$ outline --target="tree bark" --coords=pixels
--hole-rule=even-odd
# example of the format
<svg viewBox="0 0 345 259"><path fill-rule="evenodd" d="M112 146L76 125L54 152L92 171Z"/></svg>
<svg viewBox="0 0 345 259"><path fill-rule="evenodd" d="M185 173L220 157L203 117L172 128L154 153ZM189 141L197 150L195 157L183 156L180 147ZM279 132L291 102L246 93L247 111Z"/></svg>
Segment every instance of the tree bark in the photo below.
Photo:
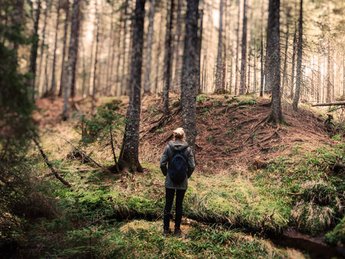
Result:
<svg viewBox="0 0 345 259"><path fill-rule="evenodd" d="M154 27L155 7L156 1L154 0L150 0L149 19L148 31L147 36L146 57L145 73L144 84L144 93L146 94L150 94L151 92L151 77L152 57L152 52L154 33Z"/></svg>
<svg viewBox="0 0 345 259"><path fill-rule="evenodd" d="M120 168L127 168L133 172L142 172L143 170L139 161L139 130L140 122L141 100L141 87L142 65L142 60L144 36L145 1L146 0L136 0L135 12L133 22L132 47L131 70L130 84L131 89L131 93L126 118L125 133L120 155L119 162Z"/></svg>
<svg viewBox="0 0 345 259"><path fill-rule="evenodd" d="M215 92L218 93L224 93L225 90L223 86L223 59L222 61L223 55L223 22L224 4L224 0L220 0L219 3L219 20L218 39L217 57L216 66L216 84Z"/></svg>
<svg viewBox="0 0 345 259"><path fill-rule="evenodd" d="M76 67L78 54L79 30L80 22L79 18L80 6L80 0L73 0L72 15L72 20L70 40L68 56L68 60L65 67L65 71L64 96L64 103L62 116L64 120L67 120L69 116L69 109L68 100L71 94L71 92L74 88L75 82Z"/></svg>
<svg viewBox="0 0 345 259"><path fill-rule="evenodd" d="M297 41L297 27L295 24L295 29L293 39L293 46L292 63L291 80L290 95L290 97L293 101L294 97L294 93L295 79L295 70L296 62L295 64L296 59Z"/></svg>
<svg viewBox="0 0 345 259"><path fill-rule="evenodd" d="M243 0L243 15L242 34L242 42L241 46L242 46L241 56L241 60L240 85L239 94L242 95L245 93L246 85L246 79L247 59L247 0Z"/></svg>
<svg viewBox="0 0 345 259"><path fill-rule="evenodd" d="M285 87L288 85L287 64L288 56L289 36L289 29L290 13L290 8L288 7L286 12L286 34L285 41L284 60L283 71L282 88L281 92L283 96L284 94Z"/></svg>
<svg viewBox="0 0 345 259"><path fill-rule="evenodd" d="M56 65L57 55L58 41L59 23L60 20L59 17L61 5L61 0L58 1L57 9L57 13L55 29L55 35L54 48L53 61L52 70L52 74L51 87L50 94L53 98L55 96L56 88Z"/></svg>
<svg viewBox="0 0 345 259"><path fill-rule="evenodd" d="M300 98L302 75L302 70L303 50L303 0L300 0L300 7L299 20L298 31L297 52L297 62L296 87L295 94L293 100L293 109L296 111L298 108L298 106Z"/></svg>
<svg viewBox="0 0 345 259"><path fill-rule="evenodd" d="M168 6L167 8L168 12L166 24L165 50L164 65L164 78L163 99L163 111L165 115L169 115L169 95L171 79L172 65L172 56L173 52L172 47L172 34L174 15L173 16L174 10L174 0L170 0L167 2Z"/></svg>
<svg viewBox="0 0 345 259"><path fill-rule="evenodd" d="M41 10L41 0L39 0L35 3L37 4L36 10L34 13L33 37L33 41L31 46L30 55L30 62L29 71L31 75L32 79L31 82L32 94L33 100L35 97L35 92L36 76L37 60L37 56L39 40L39 32L38 34L40 20Z"/></svg>
<svg viewBox="0 0 345 259"><path fill-rule="evenodd" d="M65 76L66 59L67 49L67 42L68 32L70 13L70 6L69 1L66 1L65 4L66 4L64 7L65 12L64 31L63 45L62 60L61 70L60 81L59 93L58 96L61 97L64 88Z"/></svg>
<svg viewBox="0 0 345 259"><path fill-rule="evenodd" d="M269 14L267 30L267 69L266 73L267 77L267 85L268 89L272 91L271 113L268 120L274 124L281 123L283 120L281 105L280 84L281 81L280 76L280 0L269 0Z"/></svg>
<svg viewBox="0 0 345 259"><path fill-rule="evenodd" d="M176 28L176 34L175 32L176 38L176 42L174 50L175 52L175 59L174 78L172 88L174 90L178 89L180 85L181 75L181 57L180 50L183 49L183 43L181 39L183 34L182 21L182 0L177 0L177 7Z"/></svg>
<svg viewBox="0 0 345 259"><path fill-rule="evenodd" d="M187 3L186 26L186 31L184 47L183 64L182 68L181 89L182 87L181 96L182 112L184 128L186 132L187 141L194 150L196 135L196 91L199 87L198 75L197 74L200 70L198 60L198 51L195 47L198 43L198 12L199 0L189 0Z"/></svg>
<svg viewBox="0 0 345 259"><path fill-rule="evenodd" d="M236 37L236 49L235 74L235 89L234 94L237 95L238 93L238 81L239 65L238 67L239 60L239 56L240 34L240 9L241 11L240 4L240 0L237 0L238 10L237 22Z"/></svg>

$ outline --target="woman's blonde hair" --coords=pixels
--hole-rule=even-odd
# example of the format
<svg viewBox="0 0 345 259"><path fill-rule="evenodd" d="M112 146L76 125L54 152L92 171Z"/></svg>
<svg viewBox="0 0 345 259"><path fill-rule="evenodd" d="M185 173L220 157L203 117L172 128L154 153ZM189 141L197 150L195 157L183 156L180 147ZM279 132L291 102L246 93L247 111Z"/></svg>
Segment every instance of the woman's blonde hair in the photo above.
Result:
<svg viewBox="0 0 345 259"><path fill-rule="evenodd" d="M178 128L173 131L173 135L175 140L180 140L184 141L185 139L185 134L184 129L180 127L181 128Z"/></svg>

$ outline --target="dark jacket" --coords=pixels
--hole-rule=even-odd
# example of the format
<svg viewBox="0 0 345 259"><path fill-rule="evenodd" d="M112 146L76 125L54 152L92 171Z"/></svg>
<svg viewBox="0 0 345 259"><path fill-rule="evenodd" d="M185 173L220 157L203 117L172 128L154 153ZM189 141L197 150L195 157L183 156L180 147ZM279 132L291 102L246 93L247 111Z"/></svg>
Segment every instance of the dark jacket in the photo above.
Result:
<svg viewBox="0 0 345 259"><path fill-rule="evenodd" d="M188 179L192 174L195 168L195 162L193 153L191 149L186 142L178 141L179 140L175 141L170 141L166 147L161 158L160 162L160 166L162 173L166 176L165 185L166 188L173 189L186 190L188 186ZM180 184L174 184L167 173L167 169L169 164L170 159L171 160L175 150L184 150L184 155L187 159L188 165L188 171L186 179Z"/></svg>

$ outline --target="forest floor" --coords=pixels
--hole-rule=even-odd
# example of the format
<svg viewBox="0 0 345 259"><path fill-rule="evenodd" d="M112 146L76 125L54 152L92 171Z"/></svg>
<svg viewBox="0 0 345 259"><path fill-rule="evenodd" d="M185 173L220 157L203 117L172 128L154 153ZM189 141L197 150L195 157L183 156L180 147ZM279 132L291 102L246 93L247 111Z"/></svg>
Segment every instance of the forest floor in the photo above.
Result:
<svg viewBox="0 0 345 259"><path fill-rule="evenodd" d="M17 255L30 254L34 256L79 257L83 258L96 257L108 258L127 257L186 257L197 258L230 256L236 258L292 258L341 256L330 245L342 247L345 242L344 196L345 190L345 145L342 134L329 136L324 126L325 114L305 106L298 112L293 112L288 104L284 104L285 124L275 127L264 122L269 113L268 99L251 96L234 97L225 95L199 95L197 99L197 127L196 154L197 168L191 179L185 201L185 217L183 221L184 238L163 237L161 220L164 203L164 178L159 169L159 159L173 129L182 125L178 99L173 95L170 116L163 116L160 108L160 98L144 96L142 111L140 158L145 169L143 174L113 174L103 169L114 164L108 135L103 135L87 145L81 143L84 119L82 115L91 110L91 99L83 99L76 101L71 121L63 122L60 118L62 100L38 100L35 117L39 126L43 150L59 173L71 184L73 188L66 188L53 177L36 149L29 152L35 171L35 182L40 190L41 208L32 208L35 212L45 210L44 217L34 218L28 228L29 238L22 238L22 248ZM315 254L302 242L303 248L276 241L283 238L286 233L295 233L296 240L308 240L318 244ZM115 104L117 114L125 115L127 99L115 103L113 98L103 98L97 101L97 106L102 107L108 103ZM81 160L71 154L76 147L97 162ZM122 138L121 127L115 132L116 154L118 154Z"/></svg>

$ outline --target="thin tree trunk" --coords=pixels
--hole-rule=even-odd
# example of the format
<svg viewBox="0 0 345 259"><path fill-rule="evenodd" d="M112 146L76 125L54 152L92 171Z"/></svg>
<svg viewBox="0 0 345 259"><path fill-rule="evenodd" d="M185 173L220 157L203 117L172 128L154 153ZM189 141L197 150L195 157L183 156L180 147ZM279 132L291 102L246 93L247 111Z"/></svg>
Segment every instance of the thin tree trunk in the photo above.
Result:
<svg viewBox="0 0 345 259"><path fill-rule="evenodd" d="M174 0L170 0L167 2L168 6L167 8L168 12L166 24L165 50L164 65L164 78L163 99L163 111L165 115L169 115L169 95L171 79L172 65L172 53L173 55L172 46L172 35L173 23L174 15L173 17L174 9Z"/></svg>
<svg viewBox="0 0 345 259"><path fill-rule="evenodd" d="M69 1L65 1L66 5L64 9L65 11L64 31L63 45L62 62L61 68L60 83L59 93L58 96L61 97L63 91L65 79L64 80L65 74L64 76L66 63L67 46L68 28L70 12Z"/></svg>
<svg viewBox="0 0 345 259"><path fill-rule="evenodd" d="M121 168L127 168L133 172L142 172L143 170L139 161L139 133L140 121L141 99L141 87L142 65L142 60L144 37L144 29L145 7L145 0L136 0L135 13L133 22L132 47L131 70L130 82L131 92L127 113L126 120L125 133L120 155L119 164Z"/></svg>
<svg viewBox="0 0 345 259"><path fill-rule="evenodd" d="M146 53L147 53L145 69L144 88L144 93L146 94L150 94L151 92L151 77L152 57L152 52L154 33L154 27L155 7L156 1L154 0L150 0L149 19L148 31L147 36L147 42Z"/></svg>
<svg viewBox="0 0 345 259"><path fill-rule="evenodd" d="M223 82L223 78L222 80L223 74L223 59L222 61L223 55L223 22L224 4L224 0L220 0L219 3L219 20L218 39L217 57L216 70L216 87L215 92L218 93L224 93Z"/></svg>
<svg viewBox="0 0 345 259"><path fill-rule="evenodd" d="M240 0L237 0L238 9L237 24L236 35L237 39L236 44L236 62L235 60L236 65L235 76L235 90L234 94L237 95L238 93L238 81L239 65L238 67L239 59L239 55L240 35L239 30L240 32L240 9L241 11L240 4Z"/></svg>
<svg viewBox="0 0 345 259"><path fill-rule="evenodd" d="M57 15L55 28L55 32L54 51L53 58L52 73L51 88L50 95L54 97L55 96L56 88L56 67L57 55L58 41L59 23L59 17L61 5L61 0L58 1L57 11Z"/></svg>
<svg viewBox="0 0 345 259"><path fill-rule="evenodd" d="M175 51L175 58L174 79L172 87L173 91L174 90L178 89L180 85L181 73L181 63L182 57L179 50L183 49L182 40L181 41L182 35L182 0L177 0L177 7L176 28L176 45L174 49Z"/></svg>
<svg viewBox="0 0 345 259"><path fill-rule="evenodd" d="M33 36L33 41L31 46L30 57L30 64L29 71L32 77L31 84L32 91L32 95L33 99L35 98L35 94L36 76L37 60L37 56L39 40L39 32L38 34L41 11L41 0L38 0L37 3L36 11L34 15Z"/></svg>
<svg viewBox="0 0 345 259"><path fill-rule="evenodd" d="M295 24L295 28L293 40L293 46L292 63L291 80L290 97L293 101L294 95L295 77L295 66L297 47L297 27Z"/></svg>
<svg viewBox="0 0 345 259"><path fill-rule="evenodd" d="M38 90L40 89L41 81L42 77L42 73L43 69L42 69L44 61L43 63L43 60L44 52L46 52L46 56L49 50L45 51L46 39L47 32L46 34L47 27L48 13L49 9L50 11L51 4L51 0L46 0L46 6L44 14L44 19L42 31L42 42L40 48L40 56L39 61L40 59L37 82ZM42 91L44 95L46 95L46 91L47 87L46 87L43 82ZM44 65L47 66L47 64Z"/></svg>
<svg viewBox="0 0 345 259"><path fill-rule="evenodd" d="M92 103L91 112L94 113L95 111L95 105L96 100L97 88L99 87L98 82L98 77L99 79L98 72L98 59L99 51L100 31L100 12L103 10L98 10L98 5L96 0L96 8L95 6L96 12L95 26L96 28L96 39L95 54L95 58L93 71L94 71L93 75L92 94Z"/></svg>
<svg viewBox="0 0 345 259"><path fill-rule="evenodd" d="M241 50L242 48L241 57L241 69L240 76L241 74L240 81L240 85L239 94L242 95L245 93L246 85L246 79L247 59L247 0L243 0L243 14L242 33L242 39Z"/></svg>
<svg viewBox="0 0 345 259"><path fill-rule="evenodd" d="M284 59L283 72L283 76L282 85L281 94L284 95L285 86L289 85L288 84L287 66L288 55L289 37L289 30L290 12L290 8L287 8L286 21L286 35L285 42Z"/></svg>
<svg viewBox="0 0 345 259"><path fill-rule="evenodd" d="M155 78L155 88L154 92L156 93L158 90L158 83L160 79L160 64L159 64L161 52L161 39L163 32L163 26L160 26L160 27L157 44L158 44L157 49L156 62L155 60L156 65ZM160 22L161 25L163 22L163 15L161 15Z"/></svg>
<svg viewBox="0 0 345 259"><path fill-rule="evenodd" d="M293 102L293 109L296 110L298 109L298 104L299 104L301 88L302 74L303 46L303 0L300 0L300 9L299 20L298 31L297 52L297 65L296 84L296 88L294 97Z"/></svg>

